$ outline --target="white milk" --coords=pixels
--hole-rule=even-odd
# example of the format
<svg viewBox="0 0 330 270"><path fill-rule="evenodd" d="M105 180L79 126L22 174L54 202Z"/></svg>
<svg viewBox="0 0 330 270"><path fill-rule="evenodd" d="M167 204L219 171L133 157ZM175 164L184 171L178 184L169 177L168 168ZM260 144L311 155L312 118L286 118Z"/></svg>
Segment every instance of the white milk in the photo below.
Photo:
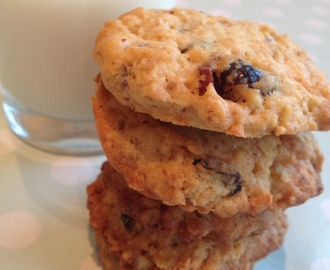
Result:
<svg viewBox="0 0 330 270"><path fill-rule="evenodd" d="M147 8L172 8L175 4L174 0L47 0L0 0L0 75L4 90L27 108L44 115L62 119L84 120L93 118L90 97L93 93L94 84L93 77L97 74L98 69L92 57L95 38L105 21L116 18L121 14L141 5Z"/></svg>

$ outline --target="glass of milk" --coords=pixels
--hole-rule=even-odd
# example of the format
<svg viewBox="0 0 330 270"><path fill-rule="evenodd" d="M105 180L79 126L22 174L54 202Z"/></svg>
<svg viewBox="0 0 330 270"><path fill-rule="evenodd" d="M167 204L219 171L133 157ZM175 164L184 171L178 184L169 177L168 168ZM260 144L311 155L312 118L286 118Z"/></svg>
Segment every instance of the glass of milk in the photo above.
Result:
<svg viewBox="0 0 330 270"><path fill-rule="evenodd" d="M38 148L55 153L75 155L90 155L102 153L93 117L92 106L90 98L93 94L94 86L93 78L97 75L98 69L92 57L95 39L99 30L103 27L104 22L111 19L116 19L119 15L137 7L167 9L175 6L176 0L15 0L0 0L0 81L1 93L4 99L3 107L10 129L24 141Z"/></svg>

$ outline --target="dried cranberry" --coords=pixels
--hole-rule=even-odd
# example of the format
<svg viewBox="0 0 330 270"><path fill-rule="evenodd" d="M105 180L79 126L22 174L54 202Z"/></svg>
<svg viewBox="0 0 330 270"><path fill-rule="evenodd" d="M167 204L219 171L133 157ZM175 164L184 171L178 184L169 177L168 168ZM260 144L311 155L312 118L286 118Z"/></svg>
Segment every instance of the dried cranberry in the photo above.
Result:
<svg viewBox="0 0 330 270"><path fill-rule="evenodd" d="M202 96L206 93L207 89L207 87L210 83L214 83L214 69L212 66L208 65L204 65L199 67L199 73L203 79L199 80L200 85L199 90L199 95Z"/></svg>

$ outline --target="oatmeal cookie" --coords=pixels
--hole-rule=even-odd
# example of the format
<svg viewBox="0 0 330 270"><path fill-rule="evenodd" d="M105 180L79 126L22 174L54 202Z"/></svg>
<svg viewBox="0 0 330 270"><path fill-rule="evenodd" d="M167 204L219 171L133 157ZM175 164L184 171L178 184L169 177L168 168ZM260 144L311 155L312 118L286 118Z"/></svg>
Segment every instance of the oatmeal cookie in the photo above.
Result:
<svg viewBox="0 0 330 270"><path fill-rule="evenodd" d="M201 214L196 211L190 212L184 211L177 206L170 206L164 205L161 201L148 198L133 190L128 188L127 183L119 173L107 162L102 165L102 171L101 175L104 186L104 193L111 192L116 193L116 204L121 213L141 223L142 226L148 229L158 231L157 233L164 236L171 236L175 235L179 238L181 242L189 242L196 239L206 238L216 240L233 240L255 234L259 234L260 232L269 228L269 224L273 224L275 219L282 215L282 208L276 207L271 210L267 209L257 214L239 213L231 217L225 218L217 216L212 213L206 214Z"/></svg>
<svg viewBox="0 0 330 270"><path fill-rule="evenodd" d="M310 131L302 132L295 135L276 136L272 135L251 139L246 139L215 132L193 128L178 126L157 120L146 114L135 112L128 107L120 104L105 88L100 80L96 89L96 95L93 99L93 107L101 143L109 162L124 178L128 183L129 187L148 197L159 200L168 205L178 205L187 211L197 210L201 213L213 212L218 215L224 217L232 216L238 212L259 213L273 204L280 203L282 208L297 205L318 194L323 190L320 175L323 158L316 141Z"/></svg>
<svg viewBox="0 0 330 270"><path fill-rule="evenodd" d="M300 131L309 130L330 130L330 84L325 74L318 69L306 52L302 49L286 35L281 35L269 26L245 21L232 21L226 18L207 15L197 11L176 8L171 10L151 10L137 9L123 15L117 20L107 22L96 39L94 57L100 68L102 78L107 89L123 104L138 112L147 113L157 119L179 125L211 130L241 137L259 137L267 135L295 134Z"/></svg>
<svg viewBox="0 0 330 270"><path fill-rule="evenodd" d="M245 237L233 239L220 239L204 237L187 242L182 240L177 234L165 235L154 229L145 227L140 221L122 213L118 206L117 197L116 192L111 192L105 187L102 174L100 174L97 180L88 186L88 208L90 212L90 223L95 231L97 242L100 246L101 259L105 269L112 269L112 259L111 254L117 256L121 265L121 269L134 270L159 270L163 269L182 270L216 270L220 269L225 270L245 270L252 269L255 262L266 256L281 245L286 231L287 225L285 214L282 212L277 219L273 219L273 223L269 223L267 229L250 235Z"/></svg>

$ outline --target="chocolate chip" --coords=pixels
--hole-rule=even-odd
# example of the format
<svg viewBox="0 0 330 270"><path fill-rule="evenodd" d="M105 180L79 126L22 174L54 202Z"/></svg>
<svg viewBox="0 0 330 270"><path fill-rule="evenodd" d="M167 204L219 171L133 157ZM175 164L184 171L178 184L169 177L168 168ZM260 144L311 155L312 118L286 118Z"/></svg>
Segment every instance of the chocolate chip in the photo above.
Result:
<svg viewBox="0 0 330 270"><path fill-rule="evenodd" d="M217 160L217 161L206 162L205 160L201 159L193 159L195 160L191 163L195 166L199 164L205 169L211 171L212 171L222 176L221 181L229 188L230 192L229 191L229 196L232 196L241 191L242 187L242 180L240 174L235 169L233 165L222 161Z"/></svg>
<svg viewBox="0 0 330 270"><path fill-rule="evenodd" d="M135 223L133 218L127 215L122 213L121 215L121 219L123 223L125 228L128 232L132 232L135 224L133 223Z"/></svg>

